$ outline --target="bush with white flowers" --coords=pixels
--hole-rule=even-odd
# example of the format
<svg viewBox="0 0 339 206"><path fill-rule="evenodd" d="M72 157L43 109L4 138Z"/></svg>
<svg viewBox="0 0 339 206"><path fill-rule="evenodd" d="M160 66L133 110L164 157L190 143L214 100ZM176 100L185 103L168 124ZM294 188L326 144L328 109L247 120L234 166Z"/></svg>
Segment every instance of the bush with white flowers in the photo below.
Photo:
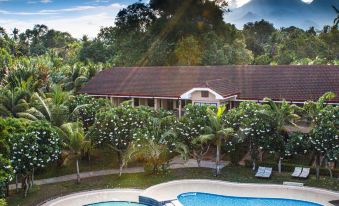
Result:
<svg viewBox="0 0 339 206"><path fill-rule="evenodd" d="M14 134L11 138L11 161L14 171L14 173L22 175L24 179L29 179L33 171L38 168L43 168L59 159L60 154L62 145L61 140L58 134L54 128L47 122L43 121L32 122L27 128L26 131L27 132ZM30 187L27 184L26 187Z"/></svg>
<svg viewBox="0 0 339 206"><path fill-rule="evenodd" d="M136 108L126 103L114 108L111 108L105 111L100 112L96 115L94 124L91 131L92 135L91 136L94 144L98 145L107 145L118 153L119 162L122 167L122 156L132 141L137 141L141 139L140 134L140 130L146 130L151 123L149 116L149 110L142 108Z"/></svg>
<svg viewBox="0 0 339 206"><path fill-rule="evenodd" d="M253 167L255 167L255 163L258 158L258 153L260 150L263 151L269 150L270 152L273 151L272 144L272 138L275 134L272 127L272 123L266 111L267 111L266 105L261 105L254 102L242 102L238 107L234 109L229 113L233 115L225 118L227 124L232 125L239 128L236 135L240 141L248 144L251 157L253 163Z"/></svg>
<svg viewBox="0 0 339 206"><path fill-rule="evenodd" d="M12 180L13 176L13 170L9 159L5 158L1 153L0 155L0 199L4 197L5 197L6 191L6 186L8 183L8 182Z"/></svg>
<svg viewBox="0 0 339 206"><path fill-rule="evenodd" d="M68 105L69 111L71 115L70 119L73 121L82 121L83 125L86 130L94 123L95 119L95 114L101 109L110 106L110 100L101 98L96 98L86 95L81 94L76 96L69 101L67 105Z"/></svg>

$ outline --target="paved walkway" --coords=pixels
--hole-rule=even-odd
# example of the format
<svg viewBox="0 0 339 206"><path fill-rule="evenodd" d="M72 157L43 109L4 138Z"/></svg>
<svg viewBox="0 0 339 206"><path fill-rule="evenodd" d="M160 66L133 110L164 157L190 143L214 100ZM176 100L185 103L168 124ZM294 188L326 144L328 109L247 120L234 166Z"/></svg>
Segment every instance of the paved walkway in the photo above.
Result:
<svg viewBox="0 0 339 206"><path fill-rule="evenodd" d="M45 179L35 180L34 183L36 185L41 185L50 184L69 181L78 179L77 178L77 173L73 174L62 176ZM192 159L185 161L177 157L173 159L170 163L170 169L187 168L191 168L198 167L196 160ZM87 178L101 176L117 174L119 174L119 169L110 169L108 170L104 170L85 172L81 172L80 175L81 178ZM129 168L125 168L123 169L123 173L139 173L144 172L144 171L143 167L133 167ZM215 162L209 161L201 161L201 167L206 168L210 168L214 169L215 167ZM16 188L16 184L12 184L8 186L10 190L15 190ZM221 163L221 168L228 164L229 163ZM21 183L19 183L17 188L21 188Z"/></svg>

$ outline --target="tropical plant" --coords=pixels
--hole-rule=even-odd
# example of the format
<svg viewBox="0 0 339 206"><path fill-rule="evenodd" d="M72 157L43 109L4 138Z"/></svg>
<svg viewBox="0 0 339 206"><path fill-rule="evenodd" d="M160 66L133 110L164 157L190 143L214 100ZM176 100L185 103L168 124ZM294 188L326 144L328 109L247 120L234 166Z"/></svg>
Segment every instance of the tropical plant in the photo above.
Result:
<svg viewBox="0 0 339 206"><path fill-rule="evenodd" d="M13 168L12 168L10 160L5 157L1 154L0 155L0 199L5 197L7 192L7 187L8 183L12 180L13 176Z"/></svg>
<svg viewBox="0 0 339 206"><path fill-rule="evenodd" d="M197 162L199 168L201 161L209 150L210 146L212 142L207 139L198 138L205 133L205 128L209 125L209 120L207 114L207 106L205 105L199 106L201 105L187 105L184 110L185 116L179 120L176 126L176 132L178 139L176 150L185 158L188 156L194 158Z"/></svg>
<svg viewBox="0 0 339 206"><path fill-rule="evenodd" d="M222 118L223 118L224 113L226 108L223 104L223 106L218 106L217 111L213 111L213 109L211 108L207 108L207 115L209 123L208 124L205 129L206 133L202 135L201 134L199 138L200 140L198 141L204 142L207 140L212 141L216 146L216 175L220 175L220 154L221 150L222 142L223 141L227 142L229 140L234 136L234 132L233 128L226 128Z"/></svg>
<svg viewBox="0 0 339 206"><path fill-rule="evenodd" d="M61 150L61 140L58 133L56 131L48 122L42 121L37 121L32 123L28 126L26 131L22 133L16 133L11 136L11 160L15 175L16 174L21 174L23 177L23 185L25 196L26 198L28 190L31 186L30 182L34 183L34 169L39 168L43 168L54 161L58 160Z"/></svg>
<svg viewBox="0 0 339 206"><path fill-rule="evenodd" d="M80 183L79 157L83 154L86 153L90 154L93 148L90 140L86 138L86 136L81 124L81 123L76 122L74 123L68 123L64 124L60 127L61 131L62 137L64 137L64 148L69 151L71 156L76 158L77 178L77 182Z"/></svg>
<svg viewBox="0 0 339 206"><path fill-rule="evenodd" d="M18 114L28 109L29 105L27 101L28 97L29 99L29 94L25 91L19 88L11 89L2 88L0 92L0 115L3 117L16 117L20 116Z"/></svg>
<svg viewBox="0 0 339 206"><path fill-rule="evenodd" d="M77 95L69 100L66 104L68 108L68 112L70 115L70 120L73 121L81 121L86 132L93 123L94 125L96 113L100 113L98 112L103 109L108 108L111 106L111 101L106 99L97 99L88 95L79 94L81 95Z"/></svg>
<svg viewBox="0 0 339 206"><path fill-rule="evenodd" d="M338 27L339 23L339 11L333 4L332 6L337 15L337 17L335 18L333 22L335 27Z"/></svg>
<svg viewBox="0 0 339 206"><path fill-rule="evenodd" d="M274 143L276 144L271 145L270 149L278 154L279 158L278 163L278 170L280 174L281 172L281 164L284 153L284 143L288 137L288 128L285 126L289 126L291 125L295 127L298 127L295 123L296 120L300 119L300 116L296 114L296 111L300 110L300 108L294 104L290 104L284 100L280 103L278 104L268 98L264 98L264 101L267 102L270 107L270 111L269 111L272 118L274 130L278 134L273 136L279 139L276 141L280 142L280 144ZM273 141L269 141L268 143L271 142L275 142Z"/></svg>
<svg viewBox="0 0 339 206"><path fill-rule="evenodd" d="M68 117L68 112L67 114L68 109L62 101L66 100L64 94L60 94L59 92L54 92L52 98L48 98L45 94L34 93L31 98L31 107L24 112L19 113L18 116L24 118L34 121L40 120L44 120L49 121L52 125L56 126L60 126L67 121Z"/></svg>
<svg viewBox="0 0 339 206"><path fill-rule="evenodd" d="M314 127L314 124L316 120L316 118L319 113L323 109L327 106L326 102L334 98L335 98L336 95L332 92L327 92L319 98L316 102L312 101L306 101L303 108L306 113L306 118L308 118L311 127Z"/></svg>
<svg viewBox="0 0 339 206"><path fill-rule="evenodd" d="M102 111L96 114L96 119L94 124L91 128L91 136L92 140L95 145L103 145L107 146L113 150L117 152L120 168L121 172L124 165L122 160L124 155L127 151L130 145L134 140L138 139L138 133L142 129L148 128L149 122L149 118L150 110L142 108L135 108L131 106L129 102L115 108L111 108L107 110Z"/></svg>

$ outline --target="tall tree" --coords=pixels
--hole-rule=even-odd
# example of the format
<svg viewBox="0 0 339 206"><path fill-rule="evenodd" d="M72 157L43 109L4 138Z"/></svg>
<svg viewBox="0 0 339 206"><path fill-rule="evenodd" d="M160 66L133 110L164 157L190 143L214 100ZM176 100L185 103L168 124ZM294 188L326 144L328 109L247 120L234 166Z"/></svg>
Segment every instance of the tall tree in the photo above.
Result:
<svg viewBox="0 0 339 206"><path fill-rule="evenodd" d="M209 122L208 126L206 128L206 134L200 136L201 141L202 140L207 139L205 140L213 141L216 146L216 175L220 175L220 157L221 147L223 143L223 141L227 141L233 137L234 133L234 132L233 128L226 128L224 123L223 121L223 117L226 107L224 106L219 106L216 111L214 111L210 108L207 109L207 114Z"/></svg>

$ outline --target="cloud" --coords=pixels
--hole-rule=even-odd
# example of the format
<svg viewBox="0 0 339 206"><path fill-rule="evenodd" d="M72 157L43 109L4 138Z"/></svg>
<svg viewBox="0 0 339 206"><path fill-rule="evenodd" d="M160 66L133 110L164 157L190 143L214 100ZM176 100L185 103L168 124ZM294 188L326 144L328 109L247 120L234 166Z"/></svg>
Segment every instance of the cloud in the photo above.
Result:
<svg viewBox="0 0 339 206"><path fill-rule="evenodd" d="M25 31L27 29L31 29L36 24L43 24L47 25L51 29L69 32L73 36L80 39L83 35L87 35L91 38L95 37L99 32L101 27L113 26L115 18L117 14L125 5L119 4L112 4L107 6L74 7L56 10L44 10L37 12L38 15L50 13L55 14L68 12L83 11L87 11L92 10L96 12L94 13L85 12L85 14L80 13L76 16L51 16L51 18L36 18L18 19L14 17L12 19L8 18L0 18L0 23L7 31L11 31L15 28L17 28L21 31Z"/></svg>
<svg viewBox="0 0 339 206"><path fill-rule="evenodd" d="M79 6L67 8L61 9L52 9L42 10L39 12L46 13L56 13L71 12L75 12L91 10L99 11L100 10L114 10L118 9L119 10L127 6L122 4L116 3L106 6Z"/></svg>
<svg viewBox="0 0 339 206"><path fill-rule="evenodd" d="M40 3L52 3L52 0L40 0Z"/></svg>
<svg viewBox="0 0 339 206"><path fill-rule="evenodd" d="M27 16L42 15L52 15L57 13L51 12L39 12L41 11L37 12L20 12L12 11L4 10L0 10L0 14L8 15L12 15Z"/></svg>

